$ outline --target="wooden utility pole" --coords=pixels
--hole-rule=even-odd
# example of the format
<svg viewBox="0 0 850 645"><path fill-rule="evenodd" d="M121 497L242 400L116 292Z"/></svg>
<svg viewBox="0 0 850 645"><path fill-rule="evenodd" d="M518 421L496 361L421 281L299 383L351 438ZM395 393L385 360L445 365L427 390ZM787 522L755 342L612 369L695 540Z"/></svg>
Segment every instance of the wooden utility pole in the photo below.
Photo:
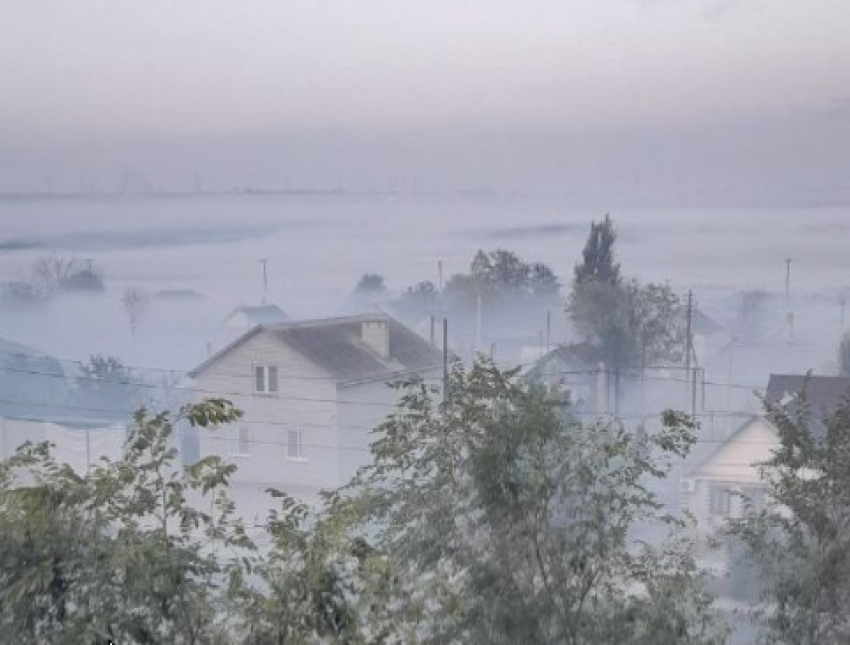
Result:
<svg viewBox="0 0 850 645"><path fill-rule="evenodd" d="M690 381L691 389L691 415L692 419L696 417L697 370L695 366L691 370L691 361L692 353L694 356L694 364L696 363L693 345L693 317L694 311L692 290L689 290L688 295L687 313L686 348L686 374Z"/></svg>
<svg viewBox="0 0 850 645"><path fill-rule="evenodd" d="M443 396L444 402L449 402L449 389L450 385L449 372L448 347L448 319L444 317L443 322Z"/></svg>
<svg viewBox="0 0 850 645"><path fill-rule="evenodd" d="M693 297L692 292L690 289L688 293L687 310L686 335L686 347L685 366L687 373L690 373L692 348L692 329L693 307Z"/></svg>
<svg viewBox="0 0 850 645"><path fill-rule="evenodd" d="M263 296L262 303L263 305L267 304L268 283L267 272L267 259L261 259L260 263L262 267L263 279Z"/></svg>
<svg viewBox="0 0 850 645"><path fill-rule="evenodd" d="M788 345L793 344L794 340L794 313L791 308L790 293L791 268L792 258L786 258L785 300L786 302L786 321L788 332Z"/></svg>

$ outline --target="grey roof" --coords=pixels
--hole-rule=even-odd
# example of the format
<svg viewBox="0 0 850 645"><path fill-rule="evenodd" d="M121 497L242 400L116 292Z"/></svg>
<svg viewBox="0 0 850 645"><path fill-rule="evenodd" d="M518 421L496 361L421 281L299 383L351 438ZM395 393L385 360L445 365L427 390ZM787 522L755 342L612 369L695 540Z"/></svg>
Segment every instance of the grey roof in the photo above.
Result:
<svg viewBox="0 0 850 645"><path fill-rule="evenodd" d="M226 317L229 319L238 314L244 314L253 325L267 325L281 323L288 321L290 317L276 305L272 304L270 305L248 306L237 307Z"/></svg>
<svg viewBox="0 0 850 645"><path fill-rule="evenodd" d="M596 360L597 350L590 344L586 342L559 345L538 359L527 374L528 378L535 378L544 374L546 366L553 362L565 372L575 371L580 372L585 372L598 366L598 361Z"/></svg>
<svg viewBox="0 0 850 645"><path fill-rule="evenodd" d="M100 384L97 393L90 393L82 387L85 383L77 377L70 375L61 361L49 356L38 350L15 342L0 338L0 417L5 418L57 423L67 426L90 427L107 425L129 419L132 407L115 408L115 396L106 396L116 390L129 391L129 386L118 385Z"/></svg>
<svg viewBox="0 0 850 645"><path fill-rule="evenodd" d="M707 336L723 333L727 330L713 319L705 314L701 310L695 309L693 317L693 332L699 334Z"/></svg>
<svg viewBox="0 0 850 645"><path fill-rule="evenodd" d="M342 384L389 378L396 374L420 372L441 366L442 354L418 335L391 317L381 314L364 315L257 326L229 345L190 372L189 376L196 377L226 354L258 333L267 332L283 343L290 346ZM389 356L382 356L360 339L360 331L362 322L382 320L388 324L389 340Z"/></svg>
<svg viewBox="0 0 850 645"><path fill-rule="evenodd" d="M804 395L805 400L816 420L822 420L830 416L844 404L850 402L850 377L772 374L769 380L765 401L768 405L783 408L792 412L798 408L800 397Z"/></svg>

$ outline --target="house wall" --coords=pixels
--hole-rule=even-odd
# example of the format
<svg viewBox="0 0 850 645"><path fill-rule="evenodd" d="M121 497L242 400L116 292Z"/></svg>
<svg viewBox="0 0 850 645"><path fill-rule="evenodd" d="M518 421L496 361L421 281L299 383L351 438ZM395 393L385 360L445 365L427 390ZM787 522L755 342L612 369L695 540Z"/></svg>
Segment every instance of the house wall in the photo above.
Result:
<svg viewBox="0 0 850 645"><path fill-rule="evenodd" d="M357 470L371 460L370 445L376 438L372 431L380 425L395 409L400 399L400 392L385 382L373 382L364 384L339 388L339 443L340 447L338 464L339 480L340 484L347 483ZM442 372L439 368L422 372L421 376L431 382L439 381L442 377Z"/></svg>
<svg viewBox="0 0 850 645"><path fill-rule="evenodd" d="M337 465L339 482L344 484L354 475L358 468L368 463L370 459L370 445L374 438L371 432L391 413L398 399L398 393L383 382L375 382L355 386L339 388L339 440L340 448Z"/></svg>
<svg viewBox="0 0 850 645"><path fill-rule="evenodd" d="M711 488L741 492L761 486L757 464L768 459L778 443L776 435L768 423L762 419L755 419L735 434L712 455L696 469L682 480L693 480L694 492L680 492L680 506L693 514L697 521L700 532L711 533L722 526L725 518L711 512ZM732 495L730 502L730 517L740 517L743 510L743 501L738 495Z"/></svg>
<svg viewBox="0 0 850 645"><path fill-rule="evenodd" d="M238 492L246 507L255 507L253 496L259 496L266 503L265 487L275 487L305 499L314 498L318 490L337 483L336 383L308 360L267 333L261 332L232 350L206 369L196 380L197 397L218 395L227 398L245 414L239 422L213 431L200 429L198 439L200 456L216 454L239 467L233 479L233 490ZM278 392L270 394L255 393L254 368L257 364L278 366ZM302 431L303 457L300 461L289 459L287 449L289 429ZM249 448L247 454L238 454L238 427L247 427L249 432Z"/></svg>
<svg viewBox="0 0 850 645"><path fill-rule="evenodd" d="M70 464L78 473L83 473L103 456L113 460L120 458L126 437L126 428L122 426L91 428L72 428L49 422L3 418L0 423L0 458L7 458L14 454L17 448L27 441L34 443L46 441L54 444L53 454L57 462Z"/></svg>

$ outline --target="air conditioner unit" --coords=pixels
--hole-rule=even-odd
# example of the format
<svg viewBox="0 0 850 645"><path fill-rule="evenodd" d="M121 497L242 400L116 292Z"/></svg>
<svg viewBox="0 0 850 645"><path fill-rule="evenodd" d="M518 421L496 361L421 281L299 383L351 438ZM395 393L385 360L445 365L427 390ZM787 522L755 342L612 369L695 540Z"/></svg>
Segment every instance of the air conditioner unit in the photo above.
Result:
<svg viewBox="0 0 850 645"><path fill-rule="evenodd" d="M682 478L679 482L679 491L683 493L694 493L696 490L696 482L694 479L686 478Z"/></svg>

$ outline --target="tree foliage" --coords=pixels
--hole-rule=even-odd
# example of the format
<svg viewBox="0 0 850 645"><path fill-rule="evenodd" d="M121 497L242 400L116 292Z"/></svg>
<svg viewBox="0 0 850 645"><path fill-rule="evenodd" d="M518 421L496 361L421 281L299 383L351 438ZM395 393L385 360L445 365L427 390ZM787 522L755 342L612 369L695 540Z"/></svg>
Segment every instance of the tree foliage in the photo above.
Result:
<svg viewBox="0 0 850 645"><path fill-rule="evenodd" d="M252 547L224 492L234 468L211 456L184 471L176 466L176 453L170 441L176 419L203 426L230 422L240 415L227 402L214 399L184 408L174 419L167 411L152 415L139 409L123 458L115 463L105 459L90 472L82 475L54 460L49 444L26 444L0 466L0 528L0 631L9 642L48 642L208 643L225 642L214 590L221 588L233 565L216 557L217 548L235 553ZM203 512L187 501L192 493L204 494L212 501Z"/></svg>
<svg viewBox="0 0 850 645"><path fill-rule="evenodd" d="M447 283L445 289L447 299L455 301L459 304L472 305L479 294L486 302L492 302L540 298L551 299L557 296L560 286L557 276L547 265L539 262L527 263L514 253L503 249L499 249L489 252L479 250L474 257L467 274L455 274Z"/></svg>
<svg viewBox="0 0 850 645"><path fill-rule="evenodd" d="M26 445L0 467L0 631L10 642L223 643L279 644L558 643L720 643L726 635L676 520L664 513L649 483L665 476L669 461L683 457L693 441L693 425L681 414L666 413L657 433L630 433L619 422L579 424L563 406L487 362L467 370L454 365L447 399L419 380L401 384L401 404L376 431L372 462L342 491L325 493L324 510L311 509L283 492L270 491L278 506L250 537L226 491L236 468L208 455L189 468L179 467L173 441L176 423L210 428L236 420L241 414L223 399L183 407L178 413L137 411L124 456L116 462L104 460L84 475L54 461L48 444ZM657 548L642 543L632 533L641 522L665 525L674 537Z"/></svg>
<svg viewBox="0 0 850 645"><path fill-rule="evenodd" d="M683 359L685 348L685 312L680 300L669 285L644 284L635 279L622 279L619 265L615 260L616 231L612 220L607 215L601 223L592 222L590 234L583 252L583 261L576 265L568 309L571 320L584 341L597 348L598 360L613 368L640 367L659 362L674 363Z"/></svg>
<svg viewBox="0 0 850 645"><path fill-rule="evenodd" d="M620 283L620 266L615 261L615 246L617 235L613 222L607 213L605 217L601 222L592 221L591 230L582 253L582 262L576 265L574 271L574 284L579 285L594 283L616 286Z"/></svg>
<svg viewBox="0 0 850 645"><path fill-rule="evenodd" d="M805 645L850 643L850 617L845 609L850 596L850 430L850 402L844 402L833 415L823 421L808 402L804 392L798 402L787 409L773 408L772 415L779 437L779 446L761 468L762 478L766 485L769 503L760 511L753 507L743 518L732 523L731 533L743 542L760 575L762 602L759 614L763 624L762 640L766 643Z"/></svg>
<svg viewBox="0 0 850 645"><path fill-rule="evenodd" d="M47 257L38 260L33 264L32 271L34 284L45 294L73 291L103 291L105 287L101 275L89 265L83 265L79 260L59 257Z"/></svg>
<svg viewBox="0 0 850 645"><path fill-rule="evenodd" d="M631 541L630 533L640 521L661 522L676 533L677 521L665 514L647 483L666 474L664 460L685 456L693 439L691 422L679 414L666 414L662 430L654 434L631 434L619 422L578 424L554 401L521 385L515 375L483 362L467 372L457 364L452 371L448 402L422 382L407 383L399 410L380 427L373 449L374 463L362 472L354 487L368 526L378 535L377 545L401 580L395 592L396 621L420 643L720 643L725 636L684 541L670 541L657 549Z"/></svg>

